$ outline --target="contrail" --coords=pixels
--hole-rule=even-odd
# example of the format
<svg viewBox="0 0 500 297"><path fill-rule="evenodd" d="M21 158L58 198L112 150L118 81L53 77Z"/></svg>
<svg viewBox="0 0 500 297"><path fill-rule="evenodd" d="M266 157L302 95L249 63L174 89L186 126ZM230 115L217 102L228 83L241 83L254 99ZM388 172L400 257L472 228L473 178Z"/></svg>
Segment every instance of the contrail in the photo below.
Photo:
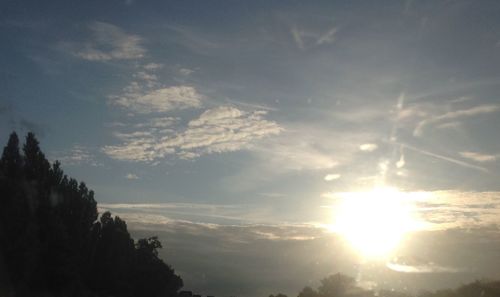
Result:
<svg viewBox="0 0 500 297"><path fill-rule="evenodd" d="M422 154L429 156L452 163L465 167L477 170L482 172L489 173L489 172L486 168L478 166L459 160L445 156L421 149L405 144L401 143L397 143L399 144L403 147Z"/></svg>

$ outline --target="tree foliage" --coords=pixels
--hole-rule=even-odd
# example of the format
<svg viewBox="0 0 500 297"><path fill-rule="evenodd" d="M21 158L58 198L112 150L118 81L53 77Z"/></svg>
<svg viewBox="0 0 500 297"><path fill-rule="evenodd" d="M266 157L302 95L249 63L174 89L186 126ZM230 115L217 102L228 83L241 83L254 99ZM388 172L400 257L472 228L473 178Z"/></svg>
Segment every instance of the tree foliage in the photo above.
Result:
<svg viewBox="0 0 500 297"><path fill-rule="evenodd" d="M320 281L320 285L317 290L307 286L303 288L297 297L384 297L410 297L416 296L405 292L399 292L395 290L379 290L376 292L372 290L367 290L357 286L355 279L345 275L337 273L329 276ZM454 290L450 289L439 290L434 292L425 292L415 295L419 297L496 297L500 296L500 281L477 281L464 285ZM272 295L269 297L278 297Z"/></svg>
<svg viewBox="0 0 500 297"><path fill-rule="evenodd" d="M94 198L94 192L85 185L65 175L59 162L50 163L40 149L38 141L33 133L28 133L21 155L18 135L14 131L10 136L0 161L0 296L121 296L125 297L142 296L175 296L183 284L181 278L175 274L173 269L162 261L158 256L158 250L162 245L156 237L134 241L128 232L126 222L108 212L103 213L98 220L97 204Z"/></svg>

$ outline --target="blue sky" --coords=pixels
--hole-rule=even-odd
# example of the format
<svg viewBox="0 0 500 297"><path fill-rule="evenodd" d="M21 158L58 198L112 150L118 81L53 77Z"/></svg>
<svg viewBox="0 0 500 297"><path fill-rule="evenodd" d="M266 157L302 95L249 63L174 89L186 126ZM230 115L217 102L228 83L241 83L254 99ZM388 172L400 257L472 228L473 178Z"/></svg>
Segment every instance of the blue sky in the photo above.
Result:
<svg viewBox="0 0 500 297"><path fill-rule="evenodd" d="M405 192L427 192L435 197L421 204L418 213L439 230L458 228L489 228L498 224L495 218L500 190L500 137L500 88L500 4L493 1L388 1L381 3L361 1L248 1L87 1L83 3L5 1L0 14L0 122L0 139L4 144L11 130L36 132L49 159L60 159L67 173L87 183L96 193L102 209L112 209L142 230L184 220L194 224L290 226L328 224L331 219L329 208L336 193L362 191L385 184ZM489 271L476 276L495 276Z"/></svg>

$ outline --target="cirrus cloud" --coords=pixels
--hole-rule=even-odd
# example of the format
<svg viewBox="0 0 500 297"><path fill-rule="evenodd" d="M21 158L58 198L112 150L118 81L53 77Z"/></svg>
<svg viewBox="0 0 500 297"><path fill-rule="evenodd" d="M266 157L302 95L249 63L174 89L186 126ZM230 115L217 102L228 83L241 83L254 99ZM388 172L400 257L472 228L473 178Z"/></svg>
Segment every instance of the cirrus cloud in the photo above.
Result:
<svg viewBox="0 0 500 297"><path fill-rule="evenodd" d="M460 155L465 158L478 162L486 162L495 161L497 157L498 156L493 155L478 153L479 152L463 151L465 152L460 152Z"/></svg>
<svg viewBox="0 0 500 297"><path fill-rule="evenodd" d="M254 111L245 111L229 106L220 106L203 112L198 118L191 120L185 128L142 131L116 134L124 143L113 146L105 146L102 151L112 158L122 160L152 162L170 155L174 155L182 159L194 159L202 155L234 151L249 148L251 143L262 138L280 133L283 129L275 122L264 119L267 112L258 110Z"/></svg>
<svg viewBox="0 0 500 297"><path fill-rule="evenodd" d="M182 86L174 86L156 89L145 93L144 94L137 84L132 84L126 88L124 94L120 96L111 96L112 103L138 113L166 112L174 110L178 110L201 107L201 102L202 96L194 87L181 85Z"/></svg>
<svg viewBox="0 0 500 297"><path fill-rule="evenodd" d="M451 122L455 123L457 119L467 118L479 115L492 113L498 111L499 107L498 105L479 105L464 109L449 111L439 115L426 118L418 123L416 127L413 132L413 136L422 136L425 128L432 125L441 124L441 126L446 123Z"/></svg>
<svg viewBox="0 0 500 297"><path fill-rule="evenodd" d="M108 23L95 21L88 25L91 35L89 39L82 43L76 44L69 44L73 55L86 60L93 61L106 61L115 59L119 59L123 60L128 59L138 59L143 57L147 50L141 45L142 39L140 36L127 33L118 26Z"/></svg>
<svg viewBox="0 0 500 297"><path fill-rule="evenodd" d="M373 143L366 143L361 145L360 144L359 148L361 151L370 152L375 151L378 147L378 145Z"/></svg>

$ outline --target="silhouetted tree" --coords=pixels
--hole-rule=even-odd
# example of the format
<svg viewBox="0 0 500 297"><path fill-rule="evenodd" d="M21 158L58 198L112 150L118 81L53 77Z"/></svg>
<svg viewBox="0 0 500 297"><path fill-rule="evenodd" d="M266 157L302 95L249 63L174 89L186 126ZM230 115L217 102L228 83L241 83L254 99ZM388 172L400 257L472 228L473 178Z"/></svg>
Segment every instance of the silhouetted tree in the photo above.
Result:
<svg viewBox="0 0 500 297"><path fill-rule="evenodd" d="M182 281L167 264L158 257L158 250L162 246L156 237L139 240L136 244L128 232L126 222L106 211L98 221L97 204L94 198L94 192L88 189L86 185L66 176L57 161L51 165L45 157L34 134L29 132L21 154L19 148L19 140L15 132L10 135L0 161L0 296L82 296L120 296L124 297L145 296L176 296L177 292L182 286Z"/></svg>
<svg viewBox="0 0 500 297"><path fill-rule="evenodd" d="M351 277L338 273L321 280L321 284L318 288L318 292L321 297L331 297L344 296L348 293L352 291L356 286L355 280Z"/></svg>
<svg viewBox="0 0 500 297"><path fill-rule="evenodd" d="M138 296L175 296L177 292L183 285L183 281L179 276L175 275L173 269L162 261L158 256L158 249L163 247L157 237L151 237L147 239L140 239L136 244L137 255L135 268L136 285L133 292Z"/></svg>
<svg viewBox="0 0 500 297"><path fill-rule="evenodd" d="M303 290L299 293L298 297L318 297L319 295L319 293L315 290L308 286L307 286L302 289Z"/></svg>
<svg viewBox="0 0 500 297"><path fill-rule="evenodd" d="M2 155L0 163L1 172L7 177L16 178L19 176L22 167L22 158L20 154L19 147L19 140L17 134L14 132L12 132L9 138L7 145L4 149Z"/></svg>
<svg viewBox="0 0 500 297"><path fill-rule="evenodd" d="M410 297L412 296L406 293L393 290L387 290L383 289L379 291L378 290L377 295L379 297Z"/></svg>
<svg viewBox="0 0 500 297"><path fill-rule="evenodd" d="M297 297L375 297L374 292L367 290L361 288L357 286L354 278L338 273L337 274L331 275L321 280L320 285L317 291L309 287L304 287Z"/></svg>
<svg viewBox="0 0 500 297"><path fill-rule="evenodd" d="M272 294L268 296L270 297L289 297L286 295L281 293L277 293L279 294L274 295Z"/></svg>

